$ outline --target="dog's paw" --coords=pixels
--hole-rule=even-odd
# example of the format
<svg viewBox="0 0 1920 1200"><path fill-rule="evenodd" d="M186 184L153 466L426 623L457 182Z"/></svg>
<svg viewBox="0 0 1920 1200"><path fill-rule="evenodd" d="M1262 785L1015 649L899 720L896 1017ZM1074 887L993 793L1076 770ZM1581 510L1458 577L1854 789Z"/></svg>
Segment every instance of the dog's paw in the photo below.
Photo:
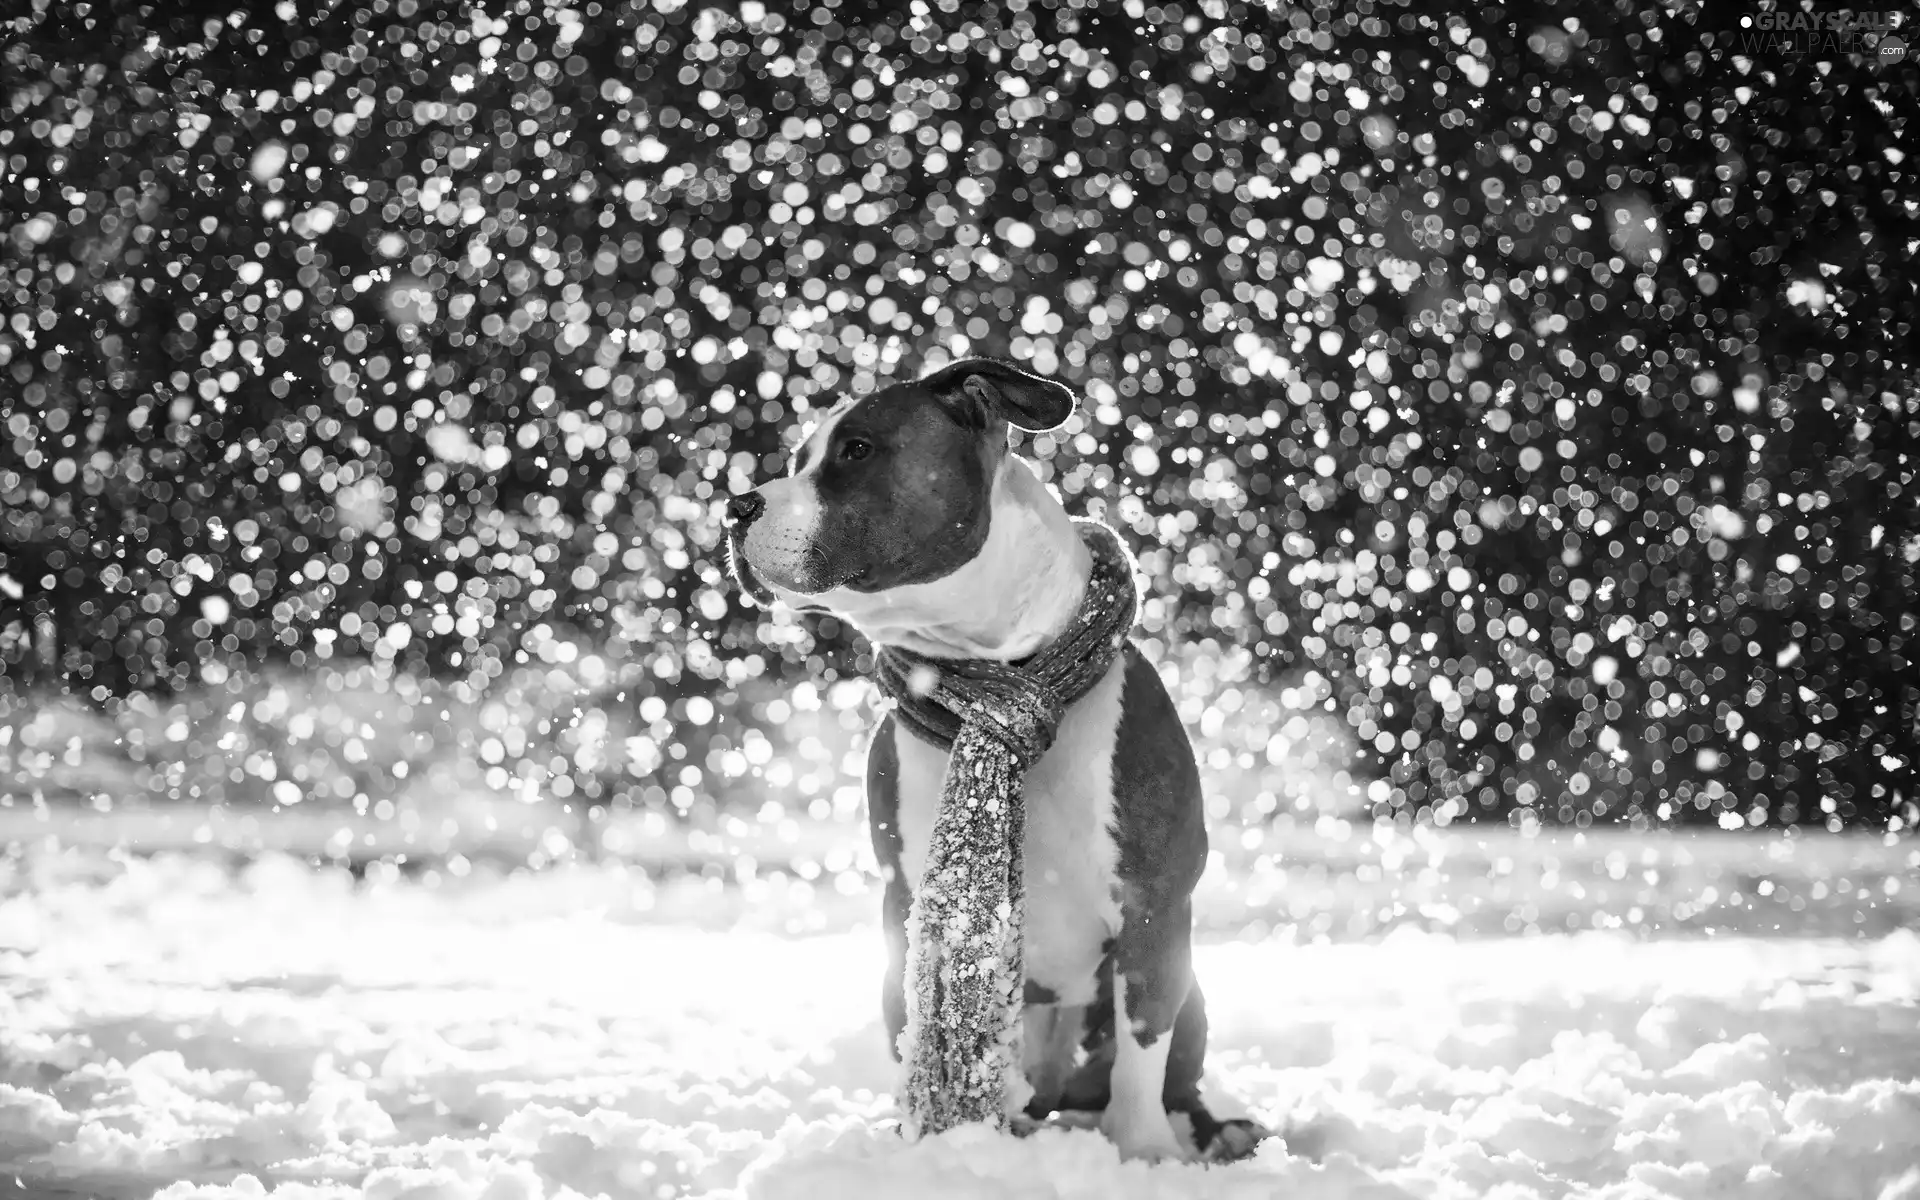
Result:
<svg viewBox="0 0 1920 1200"><path fill-rule="evenodd" d="M1274 1135L1272 1131L1254 1120L1237 1118L1222 1121L1201 1153L1202 1160L1209 1163L1231 1163L1254 1155L1260 1142Z"/></svg>
<svg viewBox="0 0 1920 1200"><path fill-rule="evenodd" d="M1164 1111L1151 1111L1134 1114L1122 1113L1111 1105L1100 1121L1100 1130L1105 1137L1116 1146L1124 1160L1154 1163L1188 1161L1192 1155L1181 1143Z"/></svg>

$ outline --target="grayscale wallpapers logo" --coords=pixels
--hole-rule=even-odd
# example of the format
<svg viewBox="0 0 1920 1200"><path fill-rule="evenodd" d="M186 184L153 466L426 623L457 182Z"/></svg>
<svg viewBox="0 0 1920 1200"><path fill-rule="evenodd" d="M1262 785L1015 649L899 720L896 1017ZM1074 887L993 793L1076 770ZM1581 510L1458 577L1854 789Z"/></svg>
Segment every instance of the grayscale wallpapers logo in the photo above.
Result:
<svg viewBox="0 0 1920 1200"><path fill-rule="evenodd" d="M1742 18L1739 39L1742 51L1834 55L1861 55L1886 66L1905 60L1914 19L1911 14L1893 11L1840 12L1766 11Z"/></svg>

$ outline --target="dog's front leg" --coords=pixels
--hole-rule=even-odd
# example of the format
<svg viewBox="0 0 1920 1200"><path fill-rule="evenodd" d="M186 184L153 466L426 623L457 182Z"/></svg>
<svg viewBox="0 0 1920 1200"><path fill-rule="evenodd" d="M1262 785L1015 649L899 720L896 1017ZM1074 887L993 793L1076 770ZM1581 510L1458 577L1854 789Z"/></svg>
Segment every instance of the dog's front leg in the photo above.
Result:
<svg viewBox="0 0 1920 1200"><path fill-rule="evenodd" d="M1075 1053L1082 1035L1086 1008L1085 1004L1064 1004L1048 992L1044 1000L1036 997L1036 987L1029 983L1022 1016L1024 1026L1023 1069L1032 1092L1026 1108L1026 1114L1036 1120L1043 1120L1058 1107L1068 1079L1074 1068Z"/></svg>
<svg viewBox="0 0 1920 1200"><path fill-rule="evenodd" d="M1111 1071L1109 1100L1100 1128L1126 1158L1154 1160L1183 1158L1186 1154L1170 1122L1164 1098L1173 1027L1192 982L1190 946L1190 909L1188 901L1158 902L1131 885L1123 891L1123 925L1118 939L1114 969L1114 1059Z"/></svg>

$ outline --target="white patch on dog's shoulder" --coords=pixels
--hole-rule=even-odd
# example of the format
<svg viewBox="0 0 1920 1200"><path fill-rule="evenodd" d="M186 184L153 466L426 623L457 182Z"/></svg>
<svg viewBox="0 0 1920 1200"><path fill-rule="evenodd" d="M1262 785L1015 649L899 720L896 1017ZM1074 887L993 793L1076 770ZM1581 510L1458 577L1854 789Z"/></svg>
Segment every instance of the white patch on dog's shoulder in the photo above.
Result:
<svg viewBox="0 0 1920 1200"><path fill-rule="evenodd" d="M1028 772L1025 783L1027 799L1025 860L1027 884L1026 952L1029 978L1058 993L1060 1004L1089 1004L1094 998L1095 977L1105 941L1119 933L1122 921L1118 892L1113 761L1127 667L1121 655L1096 686L1064 715L1053 747Z"/></svg>
<svg viewBox="0 0 1920 1200"><path fill-rule="evenodd" d="M1028 979L1057 993L1061 1004L1091 1004L1104 943L1120 930L1112 764L1125 680L1125 659L1118 657L1105 676L1063 716L1053 747L1027 773L1025 784L1026 829L1024 868L1026 883L1025 962ZM902 870L916 886L923 872L949 755L895 725L900 770L897 819L902 841Z"/></svg>

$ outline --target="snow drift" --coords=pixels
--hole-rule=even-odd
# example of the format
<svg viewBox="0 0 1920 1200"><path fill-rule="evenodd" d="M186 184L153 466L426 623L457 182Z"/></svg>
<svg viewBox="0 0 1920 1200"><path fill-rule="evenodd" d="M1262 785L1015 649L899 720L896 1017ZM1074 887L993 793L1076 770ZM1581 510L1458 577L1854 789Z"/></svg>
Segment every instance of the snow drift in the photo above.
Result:
<svg viewBox="0 0 1920 1200"><path fill-rule="evenodd" d="M1871 937L1649 936L1630 927L1524 937L1468 939L1408 926L1360 942L1301 944L1286 936L1210 941L1197 954L1213 1010L1212 1091L1287 1131L1252 1162L1228 1168L1124 1165L1095 1133L1053 1128L1024 1141L967 1128L911 1145L888 1130L894 1074L877 1023L880 939L862 926L796 937L785 926L833 910L797 887L744 893L707 879L664 885L618 866L368 883L279 856L238 868L186 855L143 859L72 853L14 858L0 882L0 1169L25 1196L213 1198L695 1196L1181 1197L1674 1198L1716 1196L1909 1200L1920 1190L1920 935L1902 928Z"/></svg>

